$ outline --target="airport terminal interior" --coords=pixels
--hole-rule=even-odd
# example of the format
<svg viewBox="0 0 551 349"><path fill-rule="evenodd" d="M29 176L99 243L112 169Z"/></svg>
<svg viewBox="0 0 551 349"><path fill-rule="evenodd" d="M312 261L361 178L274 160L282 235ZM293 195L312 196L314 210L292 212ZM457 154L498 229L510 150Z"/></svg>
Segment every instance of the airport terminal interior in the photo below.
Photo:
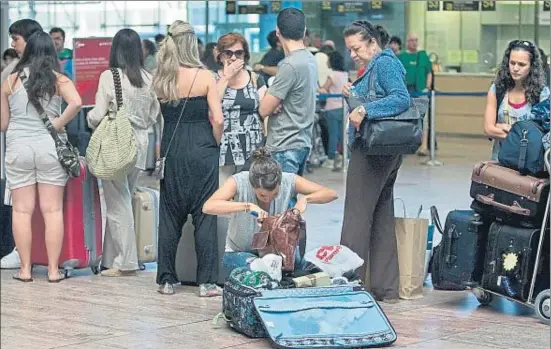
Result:
<svg viewBox="0 0 551 349"><path fill-rule="evenodd" d="M352 59L343 37L343 30L356 20L364 20L384 26L391 36L400 38L403 50L412 36L418 40L418 49L426 52L430 60L433 80L430 120L435 142L429 142L425 153L405 155L394 188L395 217L414 217L430 220L432 206L437 208L442 224L450 211L471 209L471 180L475 164L492 159L492 143L483 129L487 93L502 62L504 52L512 40L528 41L545 52L543 64L549 77L549 60L551 40L549 1L280 1L1 1L1 51L11 47L10 24L21 19L35 19L47 33L55 26L64 30L66 48L76 51L75 42L88 38L111 38L122 28L133 28L141 38L154 42L157 34L169 35L169 26L177 19L189 22L200 40L206 45L217 42L219 37L229 32L241 33L250 46L250 66L260 61L270 47L266 38L276 28L278 12L286 8L298 8L304 12L309 35L329 43L344 57L344 64L351 80L355 80L361 67ZM272 348L270 341L262 338L250 338L234 330L218 315L222 310L222 297L198 298L199 288L193 285L176 285L173 297L158 294L156 281L157 263L148 263L132 277L103 277L86 268L72 270L70 278L59 283L47 283L48 272L45 266L34 266L33 271L34 282L24 284L13 279L15 269L2 269L0 273L0 349L145 349L168 348L201 349L251 349ZM379 303L398 336L392 347L414 349L522 349L551 348L549 292L539 311L547 314L547 321L537 314L532 300L517 303L497 294L485 305L472 289L458 291L434 289L430 273L424 283L422 299ZM311 162L304 177L338 192L338 199L325 205L309 205L304 215L306 223L306 252L324 245L340 245L347 180L347 151L343 151L344 168L332 168ZM160 184L150 172L144 171L138 177L138 186L159 190ZM433 236L433 246L437 246L444 238L437 230ZM176 262L187 263L185 255Z"/></svg>

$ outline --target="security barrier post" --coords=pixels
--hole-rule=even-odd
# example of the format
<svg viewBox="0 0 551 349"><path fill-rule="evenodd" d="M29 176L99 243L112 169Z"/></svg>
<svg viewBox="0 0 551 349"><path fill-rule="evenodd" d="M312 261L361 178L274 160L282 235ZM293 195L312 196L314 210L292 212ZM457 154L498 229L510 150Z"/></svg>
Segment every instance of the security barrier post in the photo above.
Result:
<svg viewBox="0 0 551 349"><path fill-rule="evenodd" d="M425 163L425 165L430 166L441 166L444 164L436 159L436 125L435 127L436 121L436 101L435 94L436 94L435 90L432 90L430 100L430 137L429 135L430 141L430 160Z"/></svg>

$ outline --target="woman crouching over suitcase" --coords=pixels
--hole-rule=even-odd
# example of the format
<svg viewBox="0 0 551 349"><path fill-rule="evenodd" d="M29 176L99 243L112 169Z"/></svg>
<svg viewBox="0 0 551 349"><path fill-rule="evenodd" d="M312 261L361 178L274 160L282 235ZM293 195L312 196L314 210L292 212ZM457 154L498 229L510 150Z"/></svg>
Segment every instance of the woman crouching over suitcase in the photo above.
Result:
<svg viewBox="0 0 551 349"><path fill-rule="evenodd" d="M298 194L302 195L298 200L295 206L301 213L305 212L307 204L325 204L337 199L337 192L310 181L300 176L290 173L283 173L278 163L265 148L261 148L252 153L252 162L249 170L238 173L229 178L207 201L202 208L204 213L214 215L231 215L229 224L223 263L224 267L230 271L238 267L246 267L259 256L251 247L254 234L259 231L259 221L266 217L281 214L289 208L292 199Z"/></svg>
<svg viewBox="0 0 551 349"><path fill-rule="evenodd" d="M532 106L539 102L549 98L550 90L546 85L545 74L539 51L532 42L524 40L514 40L509 43L504 55L495 80L487 95L486 108L484 118L484 133L493 140L492 160L497 160L502 141L506 138L513 124L517 121L525 120L533 118L531 111Z"/></svg>
<svg viewBox="0 0 551 349"><path fill-rule="evenodd" d="M410 99L405 82L405 69L390 48L383 49L388 43L390 37L383 27L364 21L357 21L344 30L345 43L350 52L351 57L355 62L366 66L366 71L354 84L354 97L369 101L358 106L349 114L351 154L346 183L346 193L341 244L352 248L365 262L357 272L364 279L365 283L377 299L395 303L398 299L399 271L394 216L393 191L398 172L402 162L402 155L368 155L362 147L354 146L355 133L363 122L382 117L391 117L402 113L409 108ZM351 84L347 83L342 91L348 98L351 94ZM370 92L374 92L377 98L373 100L369 100ZM372 86L376 91L370 91Z"/></svg>
<svg viewBox="0 0 551 349"><path fill-rule="evenodd" d="M1 130L6 131L6 170L7 186L12 192L12 224L15 243L21 259L21 269L13 278L25 282L33 281L31 274L31 252L32 238L31 219L35 209L36 191L38 191L39 207L45 222L45 239L48 258L48 282L59 282L65 278L58 270L58 264L63 243L64 229L63 206L64 190L68 176L59 161L53 137L47 129L40 113L47 116L61 140L67 142L67 136L63 128L80 111L81 99L72 81L61 73L54 44L47 33L40 31L31 35L27 41L23 54L13 73L3 82L1 90ZM67 101L67 107L61 112L62 100ZM24 40L20 37L13 41Z"/></svg>

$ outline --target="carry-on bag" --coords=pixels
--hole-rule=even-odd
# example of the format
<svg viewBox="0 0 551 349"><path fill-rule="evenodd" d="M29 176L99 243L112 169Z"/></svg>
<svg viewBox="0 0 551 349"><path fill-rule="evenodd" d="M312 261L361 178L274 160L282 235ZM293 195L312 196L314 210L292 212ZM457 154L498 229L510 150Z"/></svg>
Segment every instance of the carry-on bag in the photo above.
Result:
<svg viewBox="0 0 551 349"><path fill-rule="evenodd" d="M523 175L529 175L549 177L549 175L545 169L543 138L545 134L541 121L537 120L522 120L513 124L501 146L498 156L499 163L505 167L518 171Z"/></svg>
<svg viewBox="0 0 551 349"><path fill-rule="evenodd" d="M462 289L466 286L470 287L479 285L482 275L484 260L484 255L489 227L489 222L480 215L471 210L456 210L449 212L443 231L442 229L436 208L432 206L431 213L433 217L433 221L442 234L442 240L437 249L435 249L432 272L432 279L436 289L440 283L444 285L449 284L458 286L457 289Z"/></svg>
<svg viewBox="0 0 551 349"><path fill-rule="evenodd" d="M176 258L176 272L179 280L182 284L189 285L197 285L197 263L195 243L195 228L192 222L192 217L190 214L182 230L182 236L178 246ZM229 218L225 216L217 216L217 239L218 247L219 275L217 285L223 285L230 271L224 269L222 264L226 241L227 231L229 222Z"/></svg>
<svg viewBox="0 0 551 349"><path fill-rule="evenodd" d="M87 170L86 162L81 157L81 173L79 177L69 179L65 188L63 209L64 221L64 241L58 265L68 273L73 269L90 267L94 273L97 273L102 253L102 222L100 198L97 179ZM40 210L39 201L37 200L31 224L33 239L31 261L33 265L48 265L48 260L44 235L45 231L44 220Z"/></svg>
<svg viewBox="0 0 551 349"><path fill-rule="evenodd" d="M143 187L137 187L133 195L132 202L137 245L138 259L141 269L144 269L144 263L151 263L157 261L157 252L159 217L159 190Z"/></svg>
<svg viewBox="0 0 551 349"><path fill-rule="evenodd" d="M537 227L542 221L549 192L549 179L545 179L522 175L518 172L500 165L492 161L483 161L475 165L472 172L470 195L478 203L470 207L476 210L509 224L516 225L523 225L529 227Z"/></svg>
<svg viewBox="0 0 551 349"><path fill-rule="evenodd" d="M492 291L523 301L528 301L528 295L535 267L538 271L536 279L535 296L541 291L549 288L550 280L549 228L546 232L540 262L536 267L535 262L541 230L540 228L524 228L505 225L499 222L493 222L490 228L486 252L482 282L482 288Z"/></svg>

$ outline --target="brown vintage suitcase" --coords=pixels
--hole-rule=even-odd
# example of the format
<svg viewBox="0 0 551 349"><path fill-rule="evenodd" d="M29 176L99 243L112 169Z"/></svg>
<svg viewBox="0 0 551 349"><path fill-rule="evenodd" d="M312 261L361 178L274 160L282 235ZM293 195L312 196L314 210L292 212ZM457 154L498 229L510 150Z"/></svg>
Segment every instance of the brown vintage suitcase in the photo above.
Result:
<svg viewBox="0 0 551 349"><path fill-rule="evenodd" d="M494 216L498 220L504 221L509 224L531 227L540 226L542 221L549 191L549 179L545 179L522 175L517 171L501 166L496 161L482 161L473 167L470 195L475 201L471 207L476 211Z"/></svg>

